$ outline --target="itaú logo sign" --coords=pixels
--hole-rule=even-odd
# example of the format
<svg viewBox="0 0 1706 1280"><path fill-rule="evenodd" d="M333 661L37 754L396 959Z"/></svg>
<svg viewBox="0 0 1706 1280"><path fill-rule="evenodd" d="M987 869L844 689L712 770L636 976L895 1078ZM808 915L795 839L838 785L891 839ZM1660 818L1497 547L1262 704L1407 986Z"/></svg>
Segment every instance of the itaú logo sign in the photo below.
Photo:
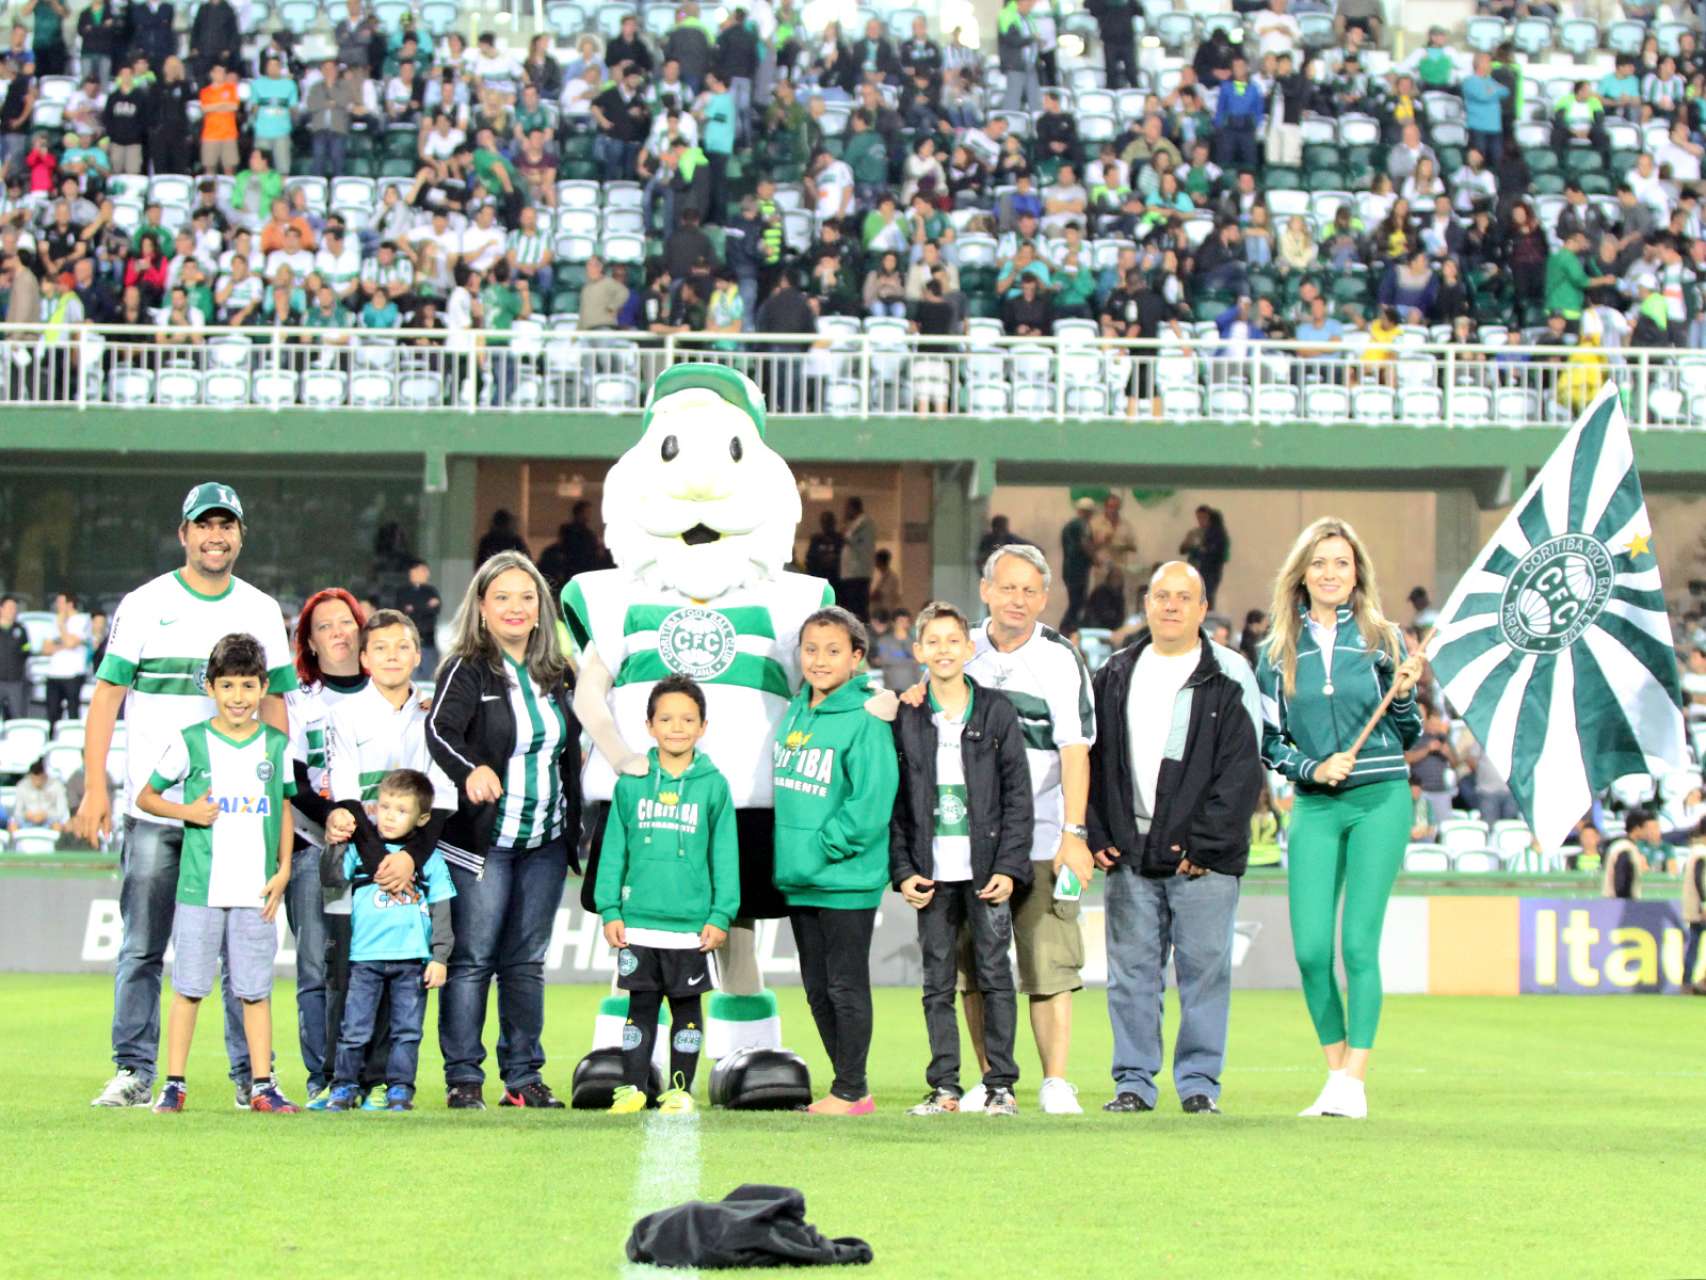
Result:
<svg viewBox="0 0 1706 1280"><path fill-rule="evenodd" d="M1675 902L1602 899L1598 900L1524 900L1521 917L1521 989L1524 993L1585 994L1669 993L1701 977L1706 949L1696 958L1694 974L1683 974L1686 932Z"/></svg>

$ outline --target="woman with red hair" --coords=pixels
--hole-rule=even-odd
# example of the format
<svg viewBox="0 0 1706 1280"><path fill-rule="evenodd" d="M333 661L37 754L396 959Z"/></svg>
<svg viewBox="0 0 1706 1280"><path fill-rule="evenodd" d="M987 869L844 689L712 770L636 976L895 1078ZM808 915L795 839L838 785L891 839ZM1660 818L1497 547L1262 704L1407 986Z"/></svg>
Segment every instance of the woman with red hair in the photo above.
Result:
<svg viewBox="0 0 1706 1280"><path fill-rule="evenodd" d="M295 665L301 688L286 695L296 788L294 800L296 847L284 906L296 941L299 1039L311 1100L327 1094L343 1004L341 983L328 980L329 959L348 954L349 917L325 910L320 879L320 862L325 840L323 825L329 808L326 743L331 707L367 685L360 658L360 632L366 616L355 595L336 587L318 591L306 601L294 629Z"/></svg>

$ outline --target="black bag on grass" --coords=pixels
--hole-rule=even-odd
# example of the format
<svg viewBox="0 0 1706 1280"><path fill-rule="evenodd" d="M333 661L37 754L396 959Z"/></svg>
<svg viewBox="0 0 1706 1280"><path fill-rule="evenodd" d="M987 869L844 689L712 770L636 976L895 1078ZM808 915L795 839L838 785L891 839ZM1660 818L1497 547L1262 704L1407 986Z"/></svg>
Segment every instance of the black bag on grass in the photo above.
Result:
<svg viewBox="0 0 1706 1280"><path fill-rule="evenodd" d="M718 1268L852 1264L869 1264L874 1256L868 1243L856 1238L827 1239L805 1220L805 1200L802 1191L787 1187L743 1184L719 1202L693 1201L648 1215L636 1223L625 1246L631 1262L671 1267Z"/></svg>

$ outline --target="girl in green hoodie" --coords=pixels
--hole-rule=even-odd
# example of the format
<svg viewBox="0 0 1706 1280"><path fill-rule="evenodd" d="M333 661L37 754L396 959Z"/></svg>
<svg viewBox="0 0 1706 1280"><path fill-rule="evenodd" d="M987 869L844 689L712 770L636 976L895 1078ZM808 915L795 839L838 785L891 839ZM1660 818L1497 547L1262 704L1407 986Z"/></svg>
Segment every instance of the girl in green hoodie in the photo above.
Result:
<svg viewBox="0 0 1706 1280"><path fill-rule="evenodd" d="M661 1112L693 1111L691 1090L703 1038L702 995L711 987L709 954L722 946L739 905L739 860L734 809L726 780L696 745L705 730L705 695L697 683L687 676L671 676L657 682L648 698L647 725L658 746L649 752L646 776L619 776L611 801L594 890L594 903L603 921L605 938L617 951L618 986L630 994L622 1044L626 1084L617 1089L611 1110L620 1114L642 1112L662 1001L668 996L671 1014L671 1086L657 1098Z"/></svg>
<svg viewBox="0 0 1706 1280"><path fill-rule="evenodd" d="M809 616L800 630L800 657L804 683L792 702L774 744L775 884L787 899L804 989L835 1076L829 1095L807 1108L815 1114L862 1115L875 1110L865 1074L872 1027L869 958L876 910L888 883L888 833L899 781L891 727L863 709L872 692L866 674L855 675L869 647L864 627L850 612L833 606Z"/></svg>

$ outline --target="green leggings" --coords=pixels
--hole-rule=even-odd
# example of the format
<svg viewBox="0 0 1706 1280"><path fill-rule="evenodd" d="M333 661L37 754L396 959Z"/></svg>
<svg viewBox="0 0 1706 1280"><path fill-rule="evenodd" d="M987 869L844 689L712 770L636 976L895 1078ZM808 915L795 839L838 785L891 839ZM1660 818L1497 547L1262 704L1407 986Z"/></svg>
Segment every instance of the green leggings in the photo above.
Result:
<svg viewBox="0 0 1706 1280"><path fill-rule="evenodd" d="M1361 785L1339 794L1296 794L1287 855L1290 920L1295 955L1310 1016L1323 1046L1347 1040L1352 1049L1372 1049L1382 1004L1379 947L1387 903L1406 850L1413 812L1409 787L1402 779ZM1341 892L1343 897L1342 950L1347 979L1350 1021L1347 1038L1345 1007L1340 995L1334 965L1334 928Z"/></svg>

